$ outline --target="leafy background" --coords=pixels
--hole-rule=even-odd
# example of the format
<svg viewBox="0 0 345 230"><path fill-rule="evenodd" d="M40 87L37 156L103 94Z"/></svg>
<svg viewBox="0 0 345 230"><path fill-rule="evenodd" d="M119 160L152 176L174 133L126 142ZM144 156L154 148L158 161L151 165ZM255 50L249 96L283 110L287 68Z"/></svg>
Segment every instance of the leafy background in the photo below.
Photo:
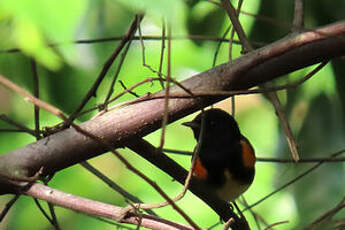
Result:
<svg viewBox="0 0 345 230"><path fill-rule="evenodd" d="M89 44L73 44L71 40L109 37L123 35L137 11L147 12L142 25L143 35L160 35L162 14L171 22L173 34L177 36L198 35L221 37L229 24L227 17L218 7L205 1L191 0L158 1L120 0L115 1L57 0L46 1L42 0L0 0L0 50L20 48L22 52L0 52L0 73L32 92L33 86L30 59L35 58L39 64L40 97L69 114L77 107L118 42L109 42ZM343 58L331 63L314 77L298 88L279 93L298 143L301 157L326 157L331 153L344 147L344 111L345 99L343 74L345 70ZM344 195L344 163L330 163L270 198L253 209L270 223L289 219L289 224L280 225L278 229L292 229L306 225L339 202ZM236 96L236 117L244 134L251 140L259 157L273 157L290 158L289 149L272 106L264 96L260 95ZM293 20L293 1L245 0L243 6L243 11L270 17L273 21L261 21L243 14L239 17L251 40L269 43L289 33L290 29L285 25ZM180 39L172 42L172 75L180 81L191 75L211 68L217 47L217 42ZM56 174L50 185L63 191L117 205L126 205L126 201L78 164ZM308 168L311 164L279 164L258 162L256 166L256 179L245 195L247 202L251 204ZM162 200L160 196L142 180L128 171L121 163L110 154L105 154L89 161L95 166L131 193L148 203ZM2 223L0 229L47 229L53 229L30 198L22 196ZM344 19L345 4L343 0L334 0L331 5L323 1L310 1L306 3L305 27L311 28ZM34 127L33 106L18 96L0 86L0 112L30 127ZM128 86L155 74L142 66L140 42L133 41L118 78ZM120 149L128 160L156 181L171 196L177 195L183 188L168 176L127 149ZM113 229L114 227L90 217L60 208L55 208L62 229ZM208 227L219 221L217 215L197 198L189 193L179 204L201 227ZM167 126L166 148L191 151L195 144L192 133L180 124L193 118L193 115ZM35 141L34 137L21 133L0 133L0 152L5 153ZM161 42L157 41L145 41L146 63L158 70ZM86 106L91 107L103 101L118 64L116 61L98 91L97 98L93 98ZM183 222L185 221L169 207L154 211L168 219ZM41 126L52 126L61 121L57 118L41 110ZM303 76L310 71L312 67L295 72L278 80L279 83L288 82ZM228 62L228 46L223 44L220 49L216 64ZM153 86L149 84L134 90L139 94L160 90L160 85L156 82ZM190 164L190 157L170 155L187 169ZM160 130L146 137L152 144L159 145ZM10 199L10 195L0 196L1 208ZM230 111L230 101L225 101L217 105ZM250 214L245 213L253 229L258 228ZM234 57L240 56L240 46L234 46ZM92 113L79 118L80 122L92 118ZM117 82L114 90L118 93L123 90ZM0 128L10 128L8 124L0 121ZM131 99L133 95L125 95L120 101ZM54 47L46 45L52 43L62 44ZM344 212L337 215L343 216Z"/></svg>

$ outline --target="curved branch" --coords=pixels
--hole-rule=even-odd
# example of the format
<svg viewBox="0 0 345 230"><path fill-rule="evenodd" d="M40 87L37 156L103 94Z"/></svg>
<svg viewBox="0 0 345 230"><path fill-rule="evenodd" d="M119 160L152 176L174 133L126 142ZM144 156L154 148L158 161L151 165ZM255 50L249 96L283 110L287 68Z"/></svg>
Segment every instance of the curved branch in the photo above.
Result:
<svg viewBox="0 0 345 230"><path fill-rule="evenodd" d="M156 216L145 215L143 214L128 213L128 209L92 200L72 195L72 194L65 193L38 183L33 183L28 190L22 193L35 198L44 200L56 205L87 214L96 216L109 218L114 220L120 223L127 223L137 225L148 228L152 229L183 230L192 230L193 228L189 226L182 224L163 219Z"/></svg>
<svg viewBox="0 0 345 230"><path fill-rule="evenodd" d="M269 45L249 53L235 60L231 63L226 63L192 77L182 82L183 86L193 91L232 90L240 90L249 88L310 65L329 59L345 55L345 21L341 21L315 30L289 36ZM17 183L10 179L23 177L27 178L34 175L43 167L45 173L50 174L103 153L107 150L94 140L85 136L70 128L13 151L0 156L0 193L14 192L15 188L12 183ZM164 99L155 99L134 104L109 112L92 120L82 123L81 128L112 143L116 147L122 147L133 140L144 136L160 128L164 112ZM173 122L195 111L225 98L224 96L209 97L182 99L170 99L169 106L169 122ZM179 93L184 91L176 86L170 89L170 93ZM152 161L156 166L160 167L161 162ZM155 95L165 95L165 91L160 91ZM177 174L171 174L175 178Z"/></svg>
<svg viewBox="0 0 345 230"><path fill-rule="evenodd" d="M345 20L312 31L290 36L262 48L249 53L235 60L231 63L226 63L192 77L182 82L185 87L193 91L232 90L246 89L271 80L280 76L327 59L338 57L345 54ZM46 172L52 173L103 153L105 149L92 140L70 128L61 132L57 133L9 153L4 154L0 156L0 170L3 174L7 169L17 169L17 175L33 175L43 166ZM138 103L112 111L94 119L80 124L82 128L113 143L117 147L123 146L124 142L134 137L142 137L160 128L161 122L164 112L164 98ZM225 98L221 97L182 99L170 99L169 114L169 122L172 122L200 109ZM171 93L184 92L177 86L171 88ZM155 95L164 95L166 91L160 91Z"/></svg>

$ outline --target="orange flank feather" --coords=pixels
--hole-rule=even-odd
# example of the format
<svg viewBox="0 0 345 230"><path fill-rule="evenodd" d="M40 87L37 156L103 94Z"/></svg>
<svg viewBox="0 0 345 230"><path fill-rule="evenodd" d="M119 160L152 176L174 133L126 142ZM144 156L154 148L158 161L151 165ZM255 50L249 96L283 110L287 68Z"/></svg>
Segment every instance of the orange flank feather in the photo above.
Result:
<svg viewBox="0 0 345 230"><path fill-rule="evenodd" d="M247 140L243 139L242 141L241 139L242 152L243 152L242 156L244 165L249 168L253 168L255 164L256 159L253 147L250 144Z"/></svg>
<svg viewBox="0 0 345 230"><path fill-rule="evenodd" d="M202 164L200 159L201 158L197 157L194 168L193 172L193 176L194 176L199 179L205 179L203 180L207 179L208 173L207 175L207 171Z"/></svg>

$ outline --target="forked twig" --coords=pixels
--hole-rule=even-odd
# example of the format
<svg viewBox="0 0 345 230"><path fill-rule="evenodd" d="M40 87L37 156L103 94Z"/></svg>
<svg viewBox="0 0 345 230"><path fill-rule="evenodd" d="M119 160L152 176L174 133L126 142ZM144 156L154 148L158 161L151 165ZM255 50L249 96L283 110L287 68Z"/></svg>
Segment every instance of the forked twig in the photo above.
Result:
<svg viewBox="0 0 345 230"><path fill-rule="evenodd" d="M136 15L134 20L132 22L126 34L121 41L112 54L108 59L104 65L101 71L96 80L92 86L89 90L87 94L79 105L66 122L66 126L69 126L73 121L79 114L90 99L92 97L96 95L96 92L100 84L103 80L110 68L113 63L121 51L128 41L132 40L131 39L134 35L137 28L138 21L142 21L142 16L140 15Z"/></svg>

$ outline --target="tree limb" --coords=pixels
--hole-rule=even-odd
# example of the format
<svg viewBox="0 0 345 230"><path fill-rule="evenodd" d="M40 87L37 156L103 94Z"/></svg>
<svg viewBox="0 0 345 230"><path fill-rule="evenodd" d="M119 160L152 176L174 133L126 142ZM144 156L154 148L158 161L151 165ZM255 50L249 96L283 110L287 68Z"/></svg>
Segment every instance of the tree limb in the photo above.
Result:
<svg viewBox="0 0 345 230"><path fill-rule="evenodd" d="M109 218L114 220L120 223L127 223L136 225L139 223L138 219L138 215L134 213L128 213L128 209L100 202L76 196L66 193L60 191L46 186L38 183L34 183L23 194L50 202L50 203L76 211L96 216ZM152 229L182 230L192 230L193 228L189 226L167 220L154 216L147 215L141 214L140 217L142 218L140 222L141 226Z"/></svg>
<svg viewBox="0 0 345 230"><path fill-rule="evenodd" d="M211 90L234 90L247 89L291 72L319 62L341 56L345 54L345 21L341 21L315 30L288 36L274 43L249 53L235 60L231 63L225 63L207 71L196 75L182 82L183 86L193 91ZM43 166L45 174L50 174L103 153L107 150L94 140L79 133L73 128L69 128L21 148L0 156L0 193L16 192L16 189L21 189L26 183L14 181L10 178L25 178L35 175ZM121 147L160 128L164 111L164 99L156 99L133 104L107 113L94 119L80 124L81 128L112 143L114 147ZM177 120L195 111L225 98L225 95L215 97L200 97L185 99L170 99L169 106L169 123ZM170 89L171 93L184 92L181 88L175 86ZM164 162L151 161L158 167ZM165 91L160 91L155 95L165 95ZM176 173L170 174L176 179Z"/></svg>

